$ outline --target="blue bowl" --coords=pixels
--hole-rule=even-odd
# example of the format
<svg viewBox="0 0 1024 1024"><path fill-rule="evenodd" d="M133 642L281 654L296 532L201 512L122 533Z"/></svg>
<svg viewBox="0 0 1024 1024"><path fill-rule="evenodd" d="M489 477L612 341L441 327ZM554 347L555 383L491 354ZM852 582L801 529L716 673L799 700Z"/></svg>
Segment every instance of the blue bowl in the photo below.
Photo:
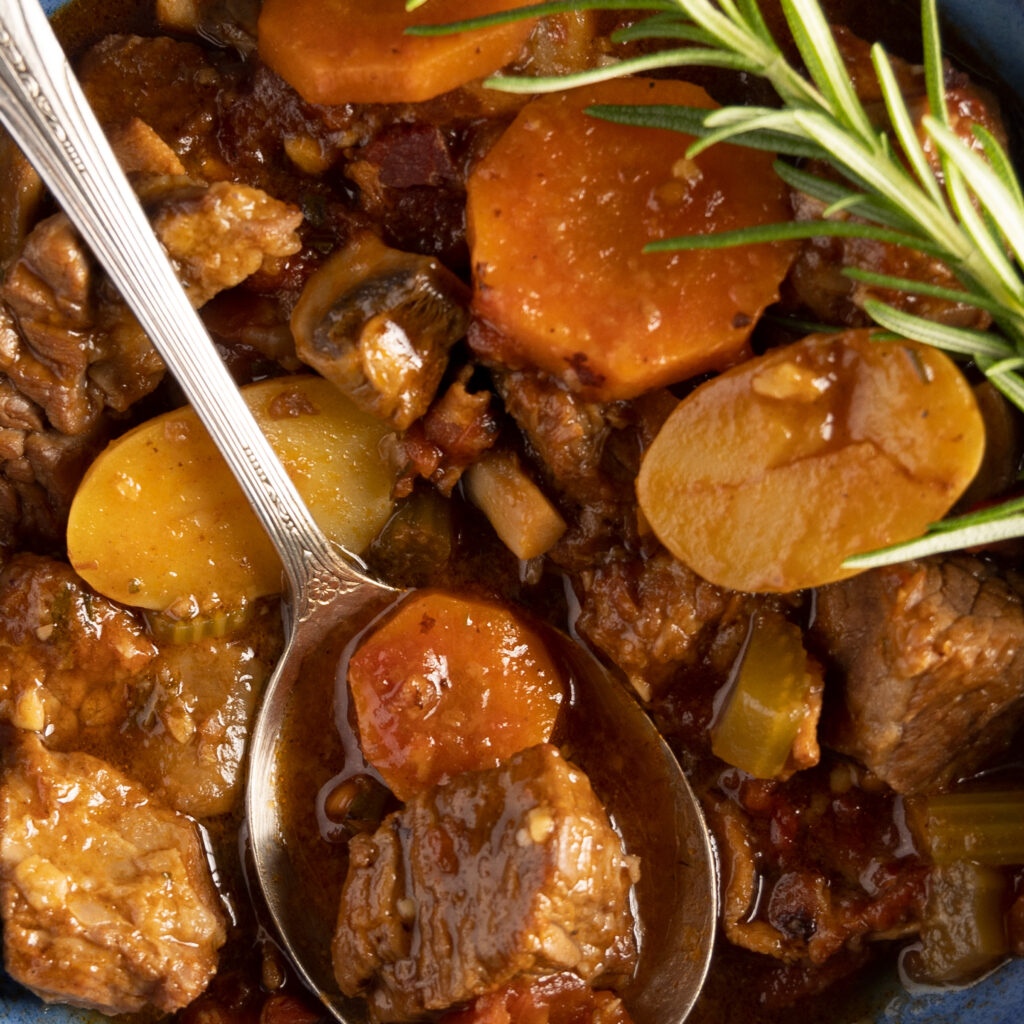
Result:
<svg viewBox="0 0 1024 1024"><path fill-rule="evenodd" d="M1020 1024L1024 1021L1024 959L1010 962L986 978L966 989L914 995L904 990L895 979L880 986L873 1003L877 1006L871 1018L877 1024ZM1001 79L1024 101L1024 2L1020 0L938 0L946 19L974 49L982 66ZM60 1006L45 1006L0 973L0 1021L9 1024L100 1024L106 1019L96 1014ZM63 6L63 0L41 0L49 14ZM833 1019L844 1019L838 1007ZM862 1016L858 1024L867 1024Z"/></svg>

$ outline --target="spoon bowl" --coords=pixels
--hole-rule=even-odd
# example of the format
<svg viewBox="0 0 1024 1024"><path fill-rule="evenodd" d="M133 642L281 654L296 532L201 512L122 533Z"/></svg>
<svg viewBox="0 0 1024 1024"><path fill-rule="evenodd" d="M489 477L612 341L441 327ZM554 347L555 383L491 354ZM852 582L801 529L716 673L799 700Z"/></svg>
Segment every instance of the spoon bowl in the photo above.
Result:
<svg viewBox="0 0 1024 1024"><path fill-rule="evenodd" d="M281 557L287 590L285 649L266 688L250 743L246 809L254 877L299 974L342 1024L360 1024L367 1019L365 1004L339 994L328 957L335 912L301 875L302 839L291 830L286 812L294 785L282 741L293 709L316 693L329 702L346 644L371 618L399 596L399 592L367 575L352 557L336 550L320 531L252 417L170 267L78 86L37 0L0 0L0 116L129 304L220 449ZM699 994L710 962L717 912L715 868L709 836L698 804L673 755L636 702L596 659L564 635L553 631L549 640L571 683L576 705L566 724L569 745L624 838L628 851L640 857L642 878L636 889L641 954L637 972L623 996L636 1024L681 1024Z"/></svg>
<svg viewBox="0 0 1024 1024"><path fill-rule="evenodd" d="M713 854L700 810L671 750L626 689L587 649L552 627L538 627L571 695L556 729L555 740L585 772L629 851L641 859L641 876L634 893L640 951L637 971L620 993L636 1024L682 1024L698 996L711 958L717 912ZM367 1021L365 1003L342 996L335 983L329 954L334 922L329 915L311 915L309 909L337 897L341 882L330 859L309 859L298 822L309 818L318 789L341 770L358 773L363 766L346 719L345 672L347 657L361 639L356 631L391 603L383 593L334 624L300 656L282 659L262 707L250 747L248 820L254 867L283 944L307 982L339 1020L354 1024ZM288 770L296 747L303 763L319 765L320 775L296 784ZM326 719L337 722L337 730L317 730Z"/></svg>

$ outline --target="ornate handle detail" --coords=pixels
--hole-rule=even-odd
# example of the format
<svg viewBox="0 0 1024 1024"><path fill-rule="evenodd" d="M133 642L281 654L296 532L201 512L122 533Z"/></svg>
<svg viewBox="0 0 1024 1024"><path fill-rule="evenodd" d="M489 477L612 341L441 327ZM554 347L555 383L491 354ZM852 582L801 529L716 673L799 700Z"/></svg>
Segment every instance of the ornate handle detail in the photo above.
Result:
<svg viewBox="0 0 1024 1024"><path fill-rule="evenodd" d="M312 517L248 409L220 359L200 319L191 306L99 126L37 0L0 0L0 118L88 243L185 392L228 463L282 558L299 618L306 617L308 602L323 603L327 577L334 577L334 591L373 582L338 558Z"/></svg>

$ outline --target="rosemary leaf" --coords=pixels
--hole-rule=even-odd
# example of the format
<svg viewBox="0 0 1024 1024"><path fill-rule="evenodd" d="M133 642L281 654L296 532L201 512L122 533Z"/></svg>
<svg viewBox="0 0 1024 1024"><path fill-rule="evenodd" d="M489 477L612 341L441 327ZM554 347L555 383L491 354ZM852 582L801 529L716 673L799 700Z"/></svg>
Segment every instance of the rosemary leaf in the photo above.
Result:
<svg viewBox="0 0 1024 1024"><path fill-rule="evenodd" d="M710 132L703 124L710 111L706 108L665 105L607 105L597 104L586 108L588 114L612 122L635 126L671 130L702 138ZM745 147L759 149L792 157L821 158L825 156L819 147L779 132L767 131L754 131L749 129L744 132L741 143Z"/></svg>
<svg viewBox="0 0 1024 1024"><path fill-rule="evenodd" d="M1015 206L1019 210L1024 210L1024 195L1007 152L989 130L980 124L975 124L972 132L982 145L984 153L993 171L1008 191Z"/></svg>
<svg viewBox="0 0 1024 1024"><path fill-rule="evenodd" d="M954 353L978 359L1000 359L1013 354L1013 349L1005 340L993 333L946 325L907 313L877 300L868 299L864 304L864 309L877 323L902 336Z"/></svg>
<svg viewBox="0 0 1024 1024"><path fill-rule="evenodd" d="M724 10L704 0L678 0L677 7L682 8L691 19L705 30L711 37L731 51L748 55L759 68L763 68L765 64L772 56L772 47L761 38L750 32L742 22L730 17Z"/></svg>
<svg viewBox="0 0 1024 1024"><path fill-rule="evenodd" d="M1024 379L1010 368L1011 359L994 364L986 370L987 378L1007 400L1014 404L1019 410L1024 410ZM1001 369L1005 363L1007 369Z"/></svg>
<svg viewBox="0 0 1024 1024"><path fill-rule="evenodd" d="M927 160L900 89L887 54L880 45L874 44L871 52L872 60L881 89L889 118L904 155L918 180L933 202L940 205L944 202L939 184L932 169Z"/></svg>
<svg viewBox="0 0 1024 1024"><path fill-rule="evenodd" d="M726 142L748 132L759 132L770 131L784 136L799 137L799 132L794 123L791 113L770 108L744 108L742 112L728 109L711 112L706 118L704 123L705 131L702 138L690 145L686 155L692 159L705 150L721 142Z"/></svg>
<svg viewBox="0 0 1024 1024"><path fill-rule="evenodd" d="M833 113L854 136L862 140L871 140L875 134L863 106L857 97L827 21L817 0L782 0L783 11L795 42L813 81L827 101Z"/></svg>
<svg viewBox="0 0 1024 1024"><path fill-rule="evenodd" d="M914 279L887 275L852 267L843 268L843 275L856 281L898 292L924 295L955 303L959 303L992 312L998 310L1000 304L979 294L961 289L949 288Z"/></svg>
<svg viewBox="0 0 1024 1024"><path fill-rule="evenodd" d="M796 106L826 108L827 104L810 83L789 64L766 30L759 26L752 30L745 25L731 23L715 5L706 0L676 0L676 6L682 9L697 24L703 27L722 45L753 58L759 67L759 71L773 86L783 100Z"/></svg>
<svg viewBox="0 0 1024 1024"><path fill-rule="evenodd" d="M677 251L724 248L732 246L821 237L862 237L897 245L912 246L923 250L934 249L931 243L903 233L856 221L818 221L814 220L761 225L729 231L664 239L649 243L644 252Z"/></svg>
<svg viewBox="0 0 1024 1024"><path fill-rule="evenodd" d="M827 204L834 204L849 196L859 195L862 200L858 209L858 215L881 225L912 234L917 231L917 226L906 214L903 208L863 192L855 192L838 182L809 173L778 160L775 165L775 170L779 177L793 189Z"/></svg>
<svg viewBox="0 0 1024 1024"><path fill-rule="evenodd" d="M866 197L861 194L851 193L845 197L837 200L828 206L822 212L820 217L824 220L829 220L833 218L838 214L852 210L856 213L856 207L864 204L868 201Z"/></svg>
<svg viewBox="0 0 1024 1024"><path fill-rule="evenodd" d="M762 319L781 328L803 336L809 334L835 334L842 333L846 328L836 326L787 315L781 315L770 312L763 313Z"/></svg>
<svg viewBox="0 0 1024 1024"><path fill-rule="evenodd" d="M921 7L923 58L927 96L932 114L945 125L949 124L945 95L945 83L941 42L937 6L935 0L923 0Z"/></svg>
<svg viewBox="0 0 1024 1024"><path fill-rule="evenodd" d="M649 39L671 39L684 40L710 47L714 45L714 39L706 31L680 19L677 15L655 15L615 31L612 36L612 42L621 43Z"/></svg>
<svg viewBox="0 0 1024 1024"><path fill-rule="evenodd" d="M927 533L920 538L850 557L843 564L843 568L860 570L894 564L912 559L950 552L978 545L984 545L1024 536L1024 515L1016 514L994 518L990 521L973 525Z"/></svg>
<svg viewBox="0 0 1024 1024"><path fill-rule="evenodd" d="M484 80L484 86L499 91L516 94L534 94L558 91L618 78L631 74L663 68L691 65L720 67L738 71L754 71L754 63L742 56L714 50L685 48L658 52L624 60L604 66L564 75L530 77L497 75Z"/></svg>
<svg viewBox="0 0 1024 1024"><path fill-rule="evenodd" d="M670 0L603 0L552 0L508 10L443 24L410 26L405 29L405 34L417 36L441 36L519 21L584 10L644 10L678 12L678 5Z"/></svg>
<svg viewBox="0 0 1024 1024"><path fill-rule="evenodd" d="M1019 260L1024 260L1024 211L1019 200L1019 191L1009 188L1000 175L976 153L967 147L949 128L933 117L926 115L922 123L941 151L970 184L971 191L989 212L1002 231ZM1016 290L1024 296L1024 284L1001 252L998 257L992 256L993 264L997 260L1009 270L1009 278L1018 286Z"/></svg>
<svg viewBox="0 0 1024 1024"><path fill-rule="evenodd" d="M738 0L738 5L744 20L750 30L775 49L775 44L760 7L758 0Z"/></svg>
<svg viewBox="0 0 1024 1024"><path fill-rule="evenodd" d="M996 521L1010 515L1024 514L1024 497L1016 497L1005 501L963 514L949 517L937 523L931 524L928 528L930 532L950 532L954 530Z"/></svg>
<svg viewBox="0 0 1024 1024"><path fill-rule="evenodd" d="M1024 368L1024 357L1020 356L1011 356L986 365L985 370L986 374L990 376L1006 376L1017 373Z"/></svg>

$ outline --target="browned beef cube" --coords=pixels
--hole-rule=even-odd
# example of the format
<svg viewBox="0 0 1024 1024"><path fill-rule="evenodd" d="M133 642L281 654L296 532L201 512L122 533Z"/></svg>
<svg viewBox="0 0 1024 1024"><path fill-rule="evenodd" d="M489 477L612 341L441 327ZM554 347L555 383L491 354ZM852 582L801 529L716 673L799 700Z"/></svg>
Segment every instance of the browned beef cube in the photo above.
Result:
<svg viewBox="0 0 1024 1024"><path fill-rule="evenodd" d="M133 702L133 680L147 671L158 653L139 615L95 593L66 563L22 552L9 561L0 573L0 721L8 721L17 729L37 732L46 737L48 747L58 749L114 742L121 736Z"/></svg>
<svg viewBox="0 0 1024 1024"><path fill-rule="evenodd" d="M252 621L224 636L158 646L147 632L140 613L116 604L93 591L65 562L21 552L0 570L0 719L25 732L38 732L53 751L75 750L99 756L155 792L176 810L201 818L230 812L240 791L247 730L259 693L281 649L280 616L271 604L255 608Z"/></svg>
<svg viewBox="0 0 1024 1024"><path fill-rule="evenodd" d="M834 747L857 758L899 792L909 794L934 788L978 768L1005 746L1024 719L1024 579L1017 574L1000 574L991 564L962 556L925 560L874 570L820 590L815 630L844 677L840 704L824 738Z"/></svg>
<svg viewBox="0 0 1024 1024"><path fill-rule="evenodd" d="M89 755L51 753L33 736L19 739L0 788L0 911L3 917L5 966L11 976L47 1001L68 1003L109 1013L137 1012L150 1006L167 1013L185 1005L201 993L217 968L217 950L226 939L222 912L210 875L208 862L194 823L163 805L121 773Z"/></svg>
<svg viewBox="0 0 1024 1024"><path fill-rule="evenodd" d="M349 872L343 891L333 950L336 977L346 995L365 994L374 1020L406 1021L495 990L519 975L537 976L570 970L589 982L629 973L636 959L635 939L628 895L636 871L584 774L566 762L554 746L542 745L523 751L498 768L466 773L416 796L400 811L388 817L375 834L353 839Z"/></svg>

